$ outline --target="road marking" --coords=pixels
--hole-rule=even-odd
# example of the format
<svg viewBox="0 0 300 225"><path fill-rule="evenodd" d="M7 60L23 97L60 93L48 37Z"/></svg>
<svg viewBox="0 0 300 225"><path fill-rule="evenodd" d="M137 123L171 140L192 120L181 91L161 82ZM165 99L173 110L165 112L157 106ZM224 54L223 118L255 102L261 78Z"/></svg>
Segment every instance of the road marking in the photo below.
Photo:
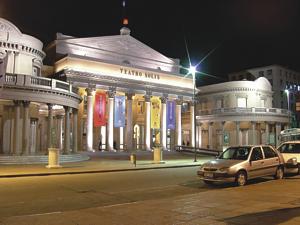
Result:
<svg viewBox="0 0 300 225"><path fill-rule="evenodd" d="M39 216L50 215L55 214L59 214L63 212L58 211L56 212L43 213L37 214L31 214L27 215L13 216L16 217L28 217Z"/></svg>
<svg viewBox="0 0 300 225"><path fill-rule="evenodd" d="M119 206L129 205L138 203L138 201L134 201L134 202L123 203L110 205L97 207L98 208L107 208Z"/></svg>

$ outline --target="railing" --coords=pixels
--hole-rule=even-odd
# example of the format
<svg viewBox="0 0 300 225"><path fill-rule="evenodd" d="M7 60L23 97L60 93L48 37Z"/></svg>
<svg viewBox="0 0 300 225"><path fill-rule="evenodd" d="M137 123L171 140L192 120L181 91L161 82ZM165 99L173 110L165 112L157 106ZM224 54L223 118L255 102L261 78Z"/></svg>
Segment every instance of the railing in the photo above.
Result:
<svg viewBox="0 0 300 225"><path fill-rule="evenodd" d="M250 108L244 108L237 107L233 108L221 108L215 109L199 110L198 112L198 116L217 115L225 115L234 113L238 114L239 113L263 113L276 114L280 114L291 115L291 112L285 109L271 108L258 108L254 107Z"/></svg>
<svg viewBox="0 0 300 225"><path fill-rule="evenodd" d="M54 79L33 76L29 75L15 74L5 74L4 83L4 85L15 86L30 87L34 87L46 89L57 90L66 92L71 93L78 94L78 88L73 86L69 83Z"/></svg>
<svg viewBox="0 0 300 225"><path fill-rule="evenodd" d="M216 156L220 154L223 151L219 150L221 151L214 149L201 148L197 147L196 149L196 153L199 154L212 155ZM176 147L175 145L175 151L184 152L188 152L195 153L195 148L190 146L177 145Z"/></svg>

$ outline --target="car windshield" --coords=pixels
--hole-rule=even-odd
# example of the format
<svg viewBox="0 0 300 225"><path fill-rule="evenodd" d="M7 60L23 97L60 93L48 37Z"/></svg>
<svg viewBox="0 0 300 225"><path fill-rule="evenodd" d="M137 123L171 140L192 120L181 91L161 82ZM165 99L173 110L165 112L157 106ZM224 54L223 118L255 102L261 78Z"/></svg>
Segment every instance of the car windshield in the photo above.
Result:
<svg viewBox="0 0 300 225"><path fill-rule="evenodd" d="M219 159L237 160L247 160L250 152L251 147L231 147L227 149L220 155Z"/></svg>

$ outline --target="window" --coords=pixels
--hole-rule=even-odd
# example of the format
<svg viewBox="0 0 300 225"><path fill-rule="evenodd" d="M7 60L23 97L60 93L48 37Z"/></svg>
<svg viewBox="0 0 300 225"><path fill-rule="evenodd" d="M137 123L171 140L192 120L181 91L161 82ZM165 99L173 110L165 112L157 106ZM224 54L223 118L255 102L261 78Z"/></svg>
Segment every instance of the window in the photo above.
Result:
<svg viewBox="0 0 300 225"><path fill-rule="evenodd" d="M251 156L251 161L256 161L261 160L263 159L263 155L261 150L260 147L257 147L253 148L253 150Z"/></svg>
<svg viewBox="0 0 300 225"><path fill-rule="evenodd" d="M261 99L260 102L260 107L265 107L265 99Z"/></svg>
<svg viewBox="0 0 300 225"><path fill-rule="evenodd" d="M259 77L263 77L264 75L264 71L259 71Z"/></svg>
<svg viewBox="0 0 300 225"><path fill-rule="evenodd" d="M267 70L267 75L272 75L272 69L268 69L270 70Z"/></svg>
<svg viewBox="0 0 300 225"><path fill-rule="evenodd" d="M217 109L222 108L224 108L223 103L223 99L217 99L216 103L216 107Z"/></svg>
<svg viewBox="0 0 300 225"><path fill-rule="evenodd" d="M33 76L40 76L40 68L36 66L33 66Z"/></svg>
<svg viewBox="0 0 300 225"><path fill-rule="evenodd" d="M269 147L265 146L264 148L263 146L263 150L264 152L265 158L272 158L277 157L277 154Z"/></svg>
<svg viewBox="0 0 300 225"><path fill-rule="evenodd" d="M242 97L239 97L237 100L237 107L242 107L246 108L247 106L247 99Z"/></svg>
<svg viewBox="0 0 300 225"><path fill-rule="evenodd" d="M281 78L280 80L280 86L284 85L283 84L283 80Z"/></svg>

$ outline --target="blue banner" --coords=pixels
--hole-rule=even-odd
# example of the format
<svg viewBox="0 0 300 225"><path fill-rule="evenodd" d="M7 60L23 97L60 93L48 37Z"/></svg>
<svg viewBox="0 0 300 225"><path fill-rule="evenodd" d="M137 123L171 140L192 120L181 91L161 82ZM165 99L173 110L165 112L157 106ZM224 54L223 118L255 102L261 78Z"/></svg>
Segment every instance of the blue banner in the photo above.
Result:
<svg viewBox="0 0 300 225"><path fill-rule="evenodd" d="M176 122L176 105L175 101L167 101L167 129L175 130Z"/></svg>
<svg viewBox="0 0 300 225"><path fill-rule="evenodd" d="M125 96L115 96L114 113L114 127L125 127Z"/></svg>

